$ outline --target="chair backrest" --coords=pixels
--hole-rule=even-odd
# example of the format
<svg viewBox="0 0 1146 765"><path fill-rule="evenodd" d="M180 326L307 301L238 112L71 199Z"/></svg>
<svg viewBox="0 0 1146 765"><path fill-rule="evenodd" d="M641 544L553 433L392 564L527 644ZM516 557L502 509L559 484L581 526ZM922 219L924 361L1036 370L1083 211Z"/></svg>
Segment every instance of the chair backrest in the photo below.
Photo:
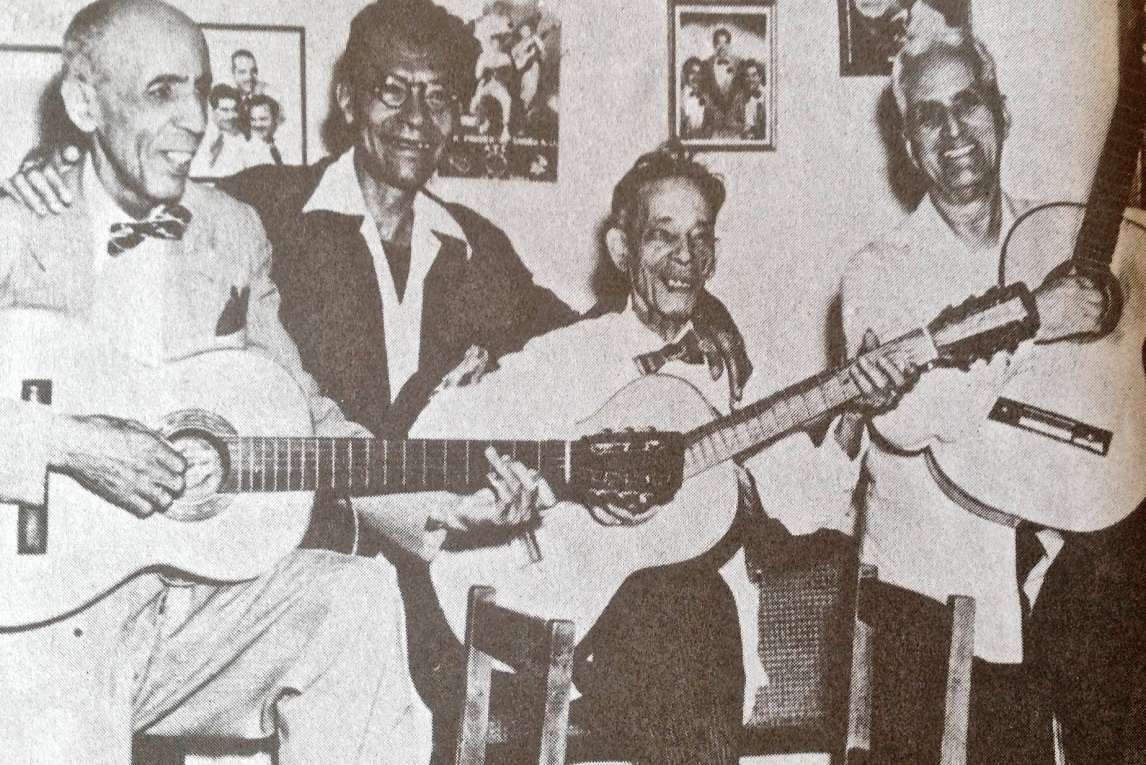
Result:
<svg viewBox="0 0 1146 765"><path fill-rule="evenodd" d="M872 625L861 622L857 627L856 666L853 671L852 706L853 729L849 731L849 746L860 750L851 752L847 762L888 761L936 762L940 765L966 765L974 646L975 600L969 596L951 595L945 606L929 598L879 581L873 569L862 578L861 613Z"/></svg>
<svg viewBox="0 0 1146 765"><path fill-rule="evenodd" d="M948 657L944 713L944 726L941 742L940 765L966 765L974 646L975 600L969 596L952 595L948 600L951 630Z"/></svg>
<svg viewBox="0 0 1146 765"><path fill-rule="evenodd" d="M511 667L520 677L522 685L533 690L525 723L530 746L539 765L564 765L575 641L574 624L567 620L547 620L497 605L494 588L478 586L470 590L466 632L466 670L464 706L458 728L454 765L484 765L490 729L490 698L493 662L498 661Z"/></svg>
<svg viewBox="0 0 1146 765"><path fill-rule="evenodd" d="M792 537L769 547L753 577L759 588L759 614L757 654L764 670L765 684L756 690L742 754L763 754L786 752L827 752L842 756L847 738L849 682L856 611L856 595L859 564L857 547L851 538L841 534L821 533L803 537Z"/></svg>
<svg viewBox="0 0 1146 765"><path fill-rule="evenodd" d="M975 600L965 596L950 596L946 607L932 600L879 582L877 568L860 564L854 541L837 535L819 534L789 539L769 552L775 553L767 565L755 572L760 600L758 655L769 681L757 693L741 754L789 752L828 752L835 763L873 762L871 752L883 750L880 740L890 722L887 710L872 707L886 701L889 682L900 684L916 682L936 688L935 705L943 704L942 713L923 715L937 720L931 740L938 743L938 765L966 765L974 634ZM911 668L892 678L886 672L887 665L901 660L897 651L876 655L896 646L904 625L896 620L912 620L911 638L931 642L923 651L907 654L906 662L920 662L918 677ZM885 604L872 615L879 616L871 625L858 617L878 602ZM891 715L908 713L906 706L898 706ZM857 593L864 592L857 608ZM929 692L921 688L921 699Z"/></svg>

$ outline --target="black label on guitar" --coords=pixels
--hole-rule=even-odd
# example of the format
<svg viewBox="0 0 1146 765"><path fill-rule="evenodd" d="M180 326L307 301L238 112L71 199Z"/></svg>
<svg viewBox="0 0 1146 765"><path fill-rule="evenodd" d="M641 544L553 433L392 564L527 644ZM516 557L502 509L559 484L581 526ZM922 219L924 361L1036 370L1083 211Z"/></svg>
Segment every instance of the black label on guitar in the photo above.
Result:
<svg viewBox="0 0 1146 765"><path fill-rule="evenodd" d="M17 540L17 553L23 555L44 555L47 551L48 518L46 506L37 506L21 505L18 509ZM48 379L27 379L22 381L20 399L50 406L52 399L52 381Z"/></svg>
<svg viewBox="0 0 1146 765"><path fill-rule="evenodd" d="M989 419L997 422L1026 430L1085 450L1101 456L1108 454L1113 434L1109 431L1048 410L1006 398L1000 397L992 408Z"/></svg>

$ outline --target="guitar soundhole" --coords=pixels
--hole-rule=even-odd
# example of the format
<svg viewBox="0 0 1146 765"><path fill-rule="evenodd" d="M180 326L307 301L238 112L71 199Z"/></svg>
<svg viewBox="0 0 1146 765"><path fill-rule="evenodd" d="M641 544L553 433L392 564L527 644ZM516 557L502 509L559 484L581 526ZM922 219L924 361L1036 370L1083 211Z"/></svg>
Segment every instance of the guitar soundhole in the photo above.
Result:
<svg viewBox="0 0 1146 765"><path fill-rule="evenodd" d="M187 429L167 435L167 442L183 456L187 463L184 492L167 512L166 516L179 520L194 521L216 515L225 503L225 497L220 494L229 468L226 448L215 435L196 429Z"/></svg>

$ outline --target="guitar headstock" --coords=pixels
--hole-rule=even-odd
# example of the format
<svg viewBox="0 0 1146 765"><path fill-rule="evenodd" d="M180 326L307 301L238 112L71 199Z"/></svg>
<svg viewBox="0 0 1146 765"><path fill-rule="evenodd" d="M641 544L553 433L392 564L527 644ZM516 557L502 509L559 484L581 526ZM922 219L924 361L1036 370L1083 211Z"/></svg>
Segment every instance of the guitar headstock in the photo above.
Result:
<svg viewBox="0 0 1146 765"><path fill-rule="evenodd" d="M579 499L592 506L611 506L634 512L646 510L652 506L665 504L674 497L683 480L684 439L681 433L629 429L622 431L606 430L584 437L573 444L572 486Z"/></svg>
<svg viewBox="0 0 1146 765"><path fill-rule="evenodd" d="M945 308L927 327L938 353L935 364L966 369L976 360L987 360L1000 351L1005 350L1013 352L1022 341L1033 337L1038 330L1039 320L1033 295L1024 283L1018 282L1002 287L993 287L981 296L969 298L958 305Z"/></svg>

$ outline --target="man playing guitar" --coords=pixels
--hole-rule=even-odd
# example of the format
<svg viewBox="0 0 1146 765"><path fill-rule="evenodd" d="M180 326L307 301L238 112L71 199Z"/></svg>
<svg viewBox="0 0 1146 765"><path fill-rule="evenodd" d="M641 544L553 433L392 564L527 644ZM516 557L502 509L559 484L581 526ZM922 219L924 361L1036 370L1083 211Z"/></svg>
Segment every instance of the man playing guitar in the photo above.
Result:
<svg viewBox="0 0 1146 765"><path fill-rule="evenodd" d="M538 433L562 433L592 414L619 389L652 372L680 379L704 396L709 418L728 413L732 405L727 386L711 377L698 350L692 327L701 291L716 269L717 217L726 195L722 181L689 157L680 143L670 143L639 158L616 185L605 243L614 266L627 278L630 294L623 310L605 313L535 339L477 385L440 392L415 424L413 435L469 434L484 438L536 429ZM751 538L784 538L784 527L763 515L751 476L739 466L732 481L739 479L739 519L716 547L690 560L640 571L628 577L595 625L581 625L574 682L583 696L572 712L596 734L624 748L627 756L643 763L698 763L730 765L736 764L744 698L745 660L758 664L754 641L742 648L740 624L754 624L759 600L738 550L745 527ZM881 400L913 379L912 368L904 362L881 358L861 359L851 371L853 381L870 399ZM423 630L445 638L434 649L441 667L459 650L444 628ZM603 523L640 524L649 518L622 515L601 518ZM570 588L593 585L588 572L585 581L567 583ZM672 411L664 411L664 422L674 422ZM560 551L541 549L540 555L558 555ZM678 534L691 533L684 524Z"/></svg>
<svg viewBox="0 0 1146 765"><path fill-rule="evenodd" d="M280 734L279 762L428 762L429 720L409 677L403 612L394 573L386 563L326 552L298 551L255 580L229 586L171 579L150 573L137 576L85 609L38 626L0 629L0 735L5 761L28 763L127 763L134 731L173 735L240 736ZM160 367L178 356L222 348L247 349L269 357L287 370L306 396L317 432L322 435L367 436L365 429L347 421L301 369L297 352L278 319L279 297L268 276L270 248L253 211L221 193L187 180L190 164L204 133L207 95L211 85L206 42L192 19L158 0L99 0L78 12L64 36L62 96L70 119L90 138L85 157L63 177L75 204L58 217L43 222L9 198L0 205L0 306L49 310L67 316L145 367ZM7 391L0 400L0 499L30 507L50 505L45 477L63 475L120 509L143 518L166 511L182 494L189 458L136 421L101 415L59 414ZM534 514L543 483L519 465L492 456L494 489L469 497L438 497L427 506L354 500L361 517L416 554L433 554L446 529L515 524ZM44 561L53 553L53 535L48 532ZM19 359L20 345L4 349Z"/></svg>
<svg viewBox="0 0 1146 765"><path fill-rule="evenodd" d="M926 377L891 411L873 418L864 470L865 559L878 565L879 578L941 600L951 593L971 594L977 601L976 654L982 658L973 684L972 762L1053 762L1052 745L1071 753L1071 762L1114 762L1123 721L1115 695L1127 693L1124 676L1103 664L1111 658L1111 641L1125 640L1131 612L1142 613L1132 583L1141 591L1141 565L1130 563L1123 545L1143 540L1142 512L1108 531L1082 536L1021 523L1017 530L968 513L944 494L930 474L922 449L933 439L953 439L968 423L975 401L994 396L1031 350L1025 348L966 373L940 370ZM931 312L996 283L1001 243L1017 217L1032 206L1009 196L1001 186L1000 167L1011 119L996 80L994 61L981 43L952 29L938 35L911 40L895 60L892 83L908 157L927 182L927 192L917 209L897 228L854 255L841 282L842 328L851 352L873 337L893 336L925 319ZM1087 277L1065 276L1034 286L1041 320L1038 340L1045 343L1099 329L1106 304L1102 290ZM1125 573L1126 587L1106 585L1097 597L1086 595L1099 564ZM858 433L844 434L858 449ZM1068 735L1052 737L1052 728ZM1023 480L1019 465L1014 480Z"/></svg>

